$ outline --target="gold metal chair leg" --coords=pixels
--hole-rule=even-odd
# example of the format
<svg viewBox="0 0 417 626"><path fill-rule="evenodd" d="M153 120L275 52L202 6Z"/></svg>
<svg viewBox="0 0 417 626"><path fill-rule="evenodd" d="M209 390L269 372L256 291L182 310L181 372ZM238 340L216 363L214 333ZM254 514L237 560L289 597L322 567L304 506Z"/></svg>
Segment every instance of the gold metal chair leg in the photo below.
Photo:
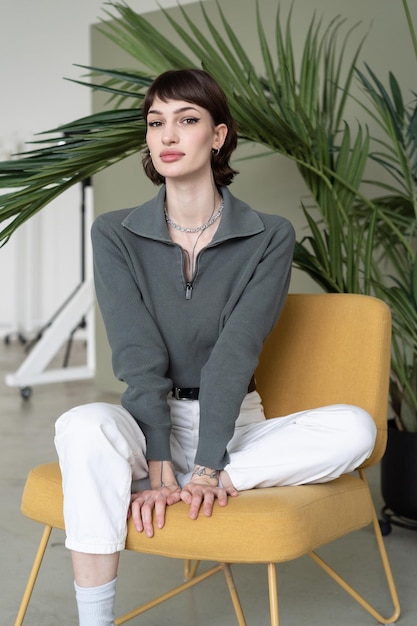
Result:
<svg viewBox="0 0 417 626"><path fill-rule="evenodd" d="M23 622L30 600L42 562L52 530L52 526L45 525L43 533L39 545L28 580L17 615L14 626L21 626Z"/></svg>
<svg viewBox="0 0 417 626"><path fill-rule="evenodd" d="M197 571L200 562L201 561L188 559L184 561L184 581L187 581L194 577Z"/></svg>
<svg viewBox="0 0 417 626"><path fill-rule="evenodd" d="M234 581L230 565L225 563L224 562L223 568L226 580L228 586L232 601L239 626L246 626L246 622L237 590Z"/></svg>
<svg viewBox="0 0 417 626"><path fill-rule="evenodd" d="M277 582L276 567L276 563L268 563L268 582L269 594L270 610L271 626L279 626L278 599Z"/></svg>
<svg viewBox="0 0 417 626"><path fill-rule="evenodd" d="M121 616L115 620L115 626L120 626L147 611L172 598L186 590L198 584L222 570L224 571L229 590L232 600L239 626L246 626L246 622L243 613L230 569L229 564L218 564L197 576L193 576L189 580L165 593Z"/></svg>
<svg viewBox="0 0 417 626"><path fill-rule="evenodd" d="M127 613L121 616L115 620L115 626L119 626L147 611L172 598L186 590L196 585L220 571L224 569L222 564L217 564L208 570L180 585Z"/></svg>
<svg viewBox="0 0 417 626"><path fill-rule="evenodd" d="M394 609L394 613L391 617L382 622L388 624L394 623L398 620L401 610L398 595L395 584L384 541L376 512L373 505L373 525L376 539L381 559L392 601Z"/></svg>
<svg viewBox="0 0 417 626"><path fill-rule="evenodd" d="M392 601L394 609L393 614L389 617L384 617L371 605L319 556L314 552L309 553L310 557L332 578L369 613L382 624L392 624L396 622L400 615L400 606L396 589L384 542L375 508L372 503L372 521L375 535L381 559ZM368 484L366 476L363 470L360 471L361 478Z"/></svg>

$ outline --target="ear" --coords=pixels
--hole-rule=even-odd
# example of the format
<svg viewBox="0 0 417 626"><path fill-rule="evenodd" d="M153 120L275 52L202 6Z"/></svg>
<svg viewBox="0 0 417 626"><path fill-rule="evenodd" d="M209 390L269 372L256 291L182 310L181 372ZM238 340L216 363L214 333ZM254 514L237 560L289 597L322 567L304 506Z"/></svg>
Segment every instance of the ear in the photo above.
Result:
<svg viewBox="0 0 417 626"><path fill-rule="evenodd" d="M228 131L227 125L223 123L218 125L217 125L214 130L214 137L213 144L212 148L215 150L221 149L225 141Z"/></svg>

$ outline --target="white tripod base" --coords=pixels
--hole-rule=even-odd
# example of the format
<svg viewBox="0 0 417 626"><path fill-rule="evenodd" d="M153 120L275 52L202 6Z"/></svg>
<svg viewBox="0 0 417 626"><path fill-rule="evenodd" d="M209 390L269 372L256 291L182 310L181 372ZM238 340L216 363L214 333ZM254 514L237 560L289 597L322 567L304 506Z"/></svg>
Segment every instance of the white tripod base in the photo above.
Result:
<svg viewBox="0 0 417 626"><path fill-rule="evenodd" d="M23 398L28 398L31 392L29 388L33 385L93 378L95 374L94 316L94 290L92 280L88 280L80 285L71 299L55 318L31 351L23 363L15 373L6 375L5 381L8 386L21 388ZM75 319L81 321L84 317L87 322L87 346L86 365L53 369L47 369L49 363L73 332Z"/></svg>

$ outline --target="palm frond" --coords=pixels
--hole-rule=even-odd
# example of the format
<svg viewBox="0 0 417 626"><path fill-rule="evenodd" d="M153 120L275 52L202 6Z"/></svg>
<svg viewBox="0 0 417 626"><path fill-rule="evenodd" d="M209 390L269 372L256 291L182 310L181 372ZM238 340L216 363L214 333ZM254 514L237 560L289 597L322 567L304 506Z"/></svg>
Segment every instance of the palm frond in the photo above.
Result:
<svg viewBox="0 0 417 626"><path fill-rule="evenodd" d="M0 163L0 188L16 190L0 195L0 219L8 222L0 233L0 240L4 244L20 225L73 185L138 151L144 146L146 129L140 115L137 110L127 109L97 113L47 131L37 143L38 147L13 160Z"/></svg>
<svg viewBox="0 0 417 626"><path fill-rule="evenodd" d="M296 76L289 14L284 32L280 25L278 9L276 22L277 60L276 66L257 10L258 33L266 72L260 76L217 2L217 8L225 34L220 34L205 8L201 6L205 31L196 25L180 5L183 26L166 11L165 15L173 30L181 39L185 52L176 47L144 18L122 3L115 1L105 13L110 20L102 23L100 30L108 38L140 63L144 70L89 68L94 82L75 81L108 94L115 111L107 117L93 116L45 133L47 147L30 151L14 162L12 168L0 164L0 187L19 188L19 194L4 196L0 205L0 219L15 218L0 235L3 241L10 236L14 228L75 182L142 148L145 132L144 123L138 110L143 93L155 74L173 67L201 66L211 72L225 90L231 104L232 112L238 123L241 140L253 141L293 159L313 191L313 196L326 214L330 205L328 194L333 194L332 201L342 207L342 202L331 188L333 181L331 149L328 137L322 131L319 118L319 93L324 54L331 59L331 76L324 79L327 84L337 84L341 63L336 54L336 34L342 24L337 19L325 32L331 44L321 42L321 23L312 22L305 42L300 77ZM357 177L353 176L347 183L350 188L357 183ZM265 77L276 76L271 88ZM329 190L324 195L318 191L323 185Z"/></svg>

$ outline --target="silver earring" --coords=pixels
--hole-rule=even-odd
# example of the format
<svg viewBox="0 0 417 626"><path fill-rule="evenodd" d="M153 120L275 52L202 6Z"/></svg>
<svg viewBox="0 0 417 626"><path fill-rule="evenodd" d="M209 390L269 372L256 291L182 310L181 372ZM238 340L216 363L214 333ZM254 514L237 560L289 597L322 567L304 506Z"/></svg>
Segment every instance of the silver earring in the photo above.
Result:
<svg viewBox="0 0 417 626"><path fill-rule="evenodd" d="M213 151L212 151L214 156L218 156L220 152L220 148L216 148L218 149L213 149Z"/></svg>

